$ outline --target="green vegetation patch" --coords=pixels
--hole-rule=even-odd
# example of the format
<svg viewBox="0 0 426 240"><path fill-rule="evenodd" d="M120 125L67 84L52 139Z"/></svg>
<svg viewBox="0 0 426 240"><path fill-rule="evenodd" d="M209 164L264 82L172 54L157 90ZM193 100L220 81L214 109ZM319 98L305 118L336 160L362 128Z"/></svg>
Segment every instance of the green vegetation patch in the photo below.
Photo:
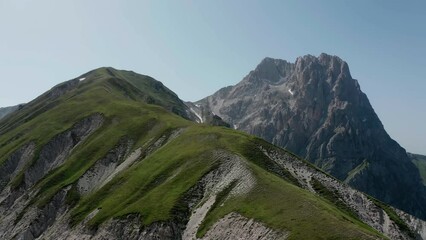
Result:
<svg viewBox="0 0 426 240"><path fill-rule="evenodd" d="M357 174L361 173L364 169L368 168L369 164L367 160L365 159L364 161L355 168L351 170L348 174L347 178L343 181L346 183L349 183Z"/></svg>

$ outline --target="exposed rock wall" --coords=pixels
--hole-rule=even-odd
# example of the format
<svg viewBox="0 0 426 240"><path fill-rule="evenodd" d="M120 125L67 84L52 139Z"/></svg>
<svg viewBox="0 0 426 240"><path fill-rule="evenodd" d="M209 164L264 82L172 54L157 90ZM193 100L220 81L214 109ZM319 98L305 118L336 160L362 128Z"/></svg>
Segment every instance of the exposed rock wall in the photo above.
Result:
<svg viewBox="0 0 426 240"><path fill-rule="evenodd" d="M106 156L100 160L81 176L77 183L77 189L80 194L85 195L96 189L103 184L114 171L117 167L125 158L129 153L131 149L132 145L132 141L126 139L122 139L115 148L108 152ZM141 155L136 153L135 159Z"/></svg>
<svg viewBox="0 0 426 240"><path fill-rule="evenodd" d="M228 240L240 239L251 240L266 240L287 239L288 234L272 230L261 223L255 221L255 220L246 218L237 213L230 213L216 223L212 227L205 235L202 239L205 240L213 240L217 239Z"/></svg>
<svg viewBox="0 0 426 240"><path fill-rule="evenodd" d="M0 166L0 170L5 174L1 176L2 183L2 187L0 195L0 213L3 217L0 232L3 234L11 234L10 230L13 230L14 222L20 219L32 219L29 217L21 218L25 212L35 212L27 209L32 200L39 190L30 188L52 170L60 166L66 160L73 149L101 126L104 120L103 116L99 114L94 114L84 119L77 123L70 129L52 138L46 145L42 147L38 156L34 163L30 164L34 157L35 147L35 143L31 142L23 146L14 153ZM20 174L24 173L24 180L17 186L11 186L11 181ZM21 231L15 231L20 233Z"/></svg>
<svg viewBox="0 0 426 240"><path fill-rule="evenodd" d="M6 160L0 167L0 193L8 183L12 179L22 170L24 166L32 160L34 156L35 146L35 142L31 142L26 144L19 149L10 156Z"/></svg>
<svg viewBox="0 0 426 240"><path fill-rule="evenodd" d="M103 121L102 115L98 114L93 115L84 119L76 124L69 130L56 136L43 147L37 160L25 171L25 183L27 187L31 187L51 170L56 168L62 164L66 159L74 148L102 125Z"/></svg>

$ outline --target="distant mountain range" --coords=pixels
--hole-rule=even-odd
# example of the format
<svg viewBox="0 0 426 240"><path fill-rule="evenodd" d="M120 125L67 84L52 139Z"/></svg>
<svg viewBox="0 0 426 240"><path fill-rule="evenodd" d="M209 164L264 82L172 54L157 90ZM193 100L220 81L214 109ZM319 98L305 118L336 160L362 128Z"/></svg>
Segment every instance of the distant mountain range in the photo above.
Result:
<svg viewBox="0 0 426 240"><path fill-rule="evenodd" d="M160 82L148 76L111 68L99 68L56 86L32 101L15 109L0 121L0 239L254 239L426 239L426 222L412 215L423 216L421 172L424 156L409 155L386 135L377 117L356 83L350 76L345 63L336 57L322 55L318 58L308 56L298 59L294 65L281 60L266 59L237 86L227 88L210 97L196 103L186 103ZM368 179L378 197L389 196L381 199L393 206L352 188L347 183L360 189ZM254 133L276 144L282 145L317 164L321 169L291 152L273 145L263 139L229 128L233 126L245 131ZM358 163L351 157L360 156L365 152L366 159ZM401 199L394 196L396 186L400 186ZM385 184L377 180L379 176L388 178ZM386 154L379 151L385 146L389 147ZM390 158L390 154L400 154L401 158ZM393 207L399 206L410 214Z"/></svg>

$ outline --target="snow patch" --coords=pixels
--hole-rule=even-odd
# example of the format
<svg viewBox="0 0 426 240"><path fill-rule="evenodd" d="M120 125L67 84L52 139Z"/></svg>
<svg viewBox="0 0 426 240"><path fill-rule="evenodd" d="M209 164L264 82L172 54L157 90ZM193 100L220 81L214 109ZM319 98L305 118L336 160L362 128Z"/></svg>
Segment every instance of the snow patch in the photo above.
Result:
<svg viewBox="0 0 426 240"><path fill-rule="evenodd" d="M82 78L80 78L79 81L83 81L87 78L84 77Z"/></svg>

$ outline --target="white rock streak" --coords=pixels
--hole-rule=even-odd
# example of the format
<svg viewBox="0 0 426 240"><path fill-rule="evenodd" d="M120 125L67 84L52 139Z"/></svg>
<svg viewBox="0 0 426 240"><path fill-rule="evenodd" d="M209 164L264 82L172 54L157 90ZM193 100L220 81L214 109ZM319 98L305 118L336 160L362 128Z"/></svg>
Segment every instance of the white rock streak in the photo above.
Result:
<svg viewBox="0 0 426 240"><path fill-rule="evenodd" d="M191 112L195 114L199 120L196 122L200 123L203 123L203 120L201 116L192 108L190 108Z"/></svg>
<svg viewBox="0 0 426 240"><path fill-rule="evenodd" d="M216 196L225 189L230 186L233 182L237 183L229 193L228 197L233 196L240 196L249 193L256 183L256 179L249 169L246 166L243 160L237 156L223 152L218 152L213 155L219 159L229 159L219 167L217 170L205 176L207 183L203 199L200 204L192 213L186 228L183 234L183 240L195 240L198 229L216 200Z"/></svg>

